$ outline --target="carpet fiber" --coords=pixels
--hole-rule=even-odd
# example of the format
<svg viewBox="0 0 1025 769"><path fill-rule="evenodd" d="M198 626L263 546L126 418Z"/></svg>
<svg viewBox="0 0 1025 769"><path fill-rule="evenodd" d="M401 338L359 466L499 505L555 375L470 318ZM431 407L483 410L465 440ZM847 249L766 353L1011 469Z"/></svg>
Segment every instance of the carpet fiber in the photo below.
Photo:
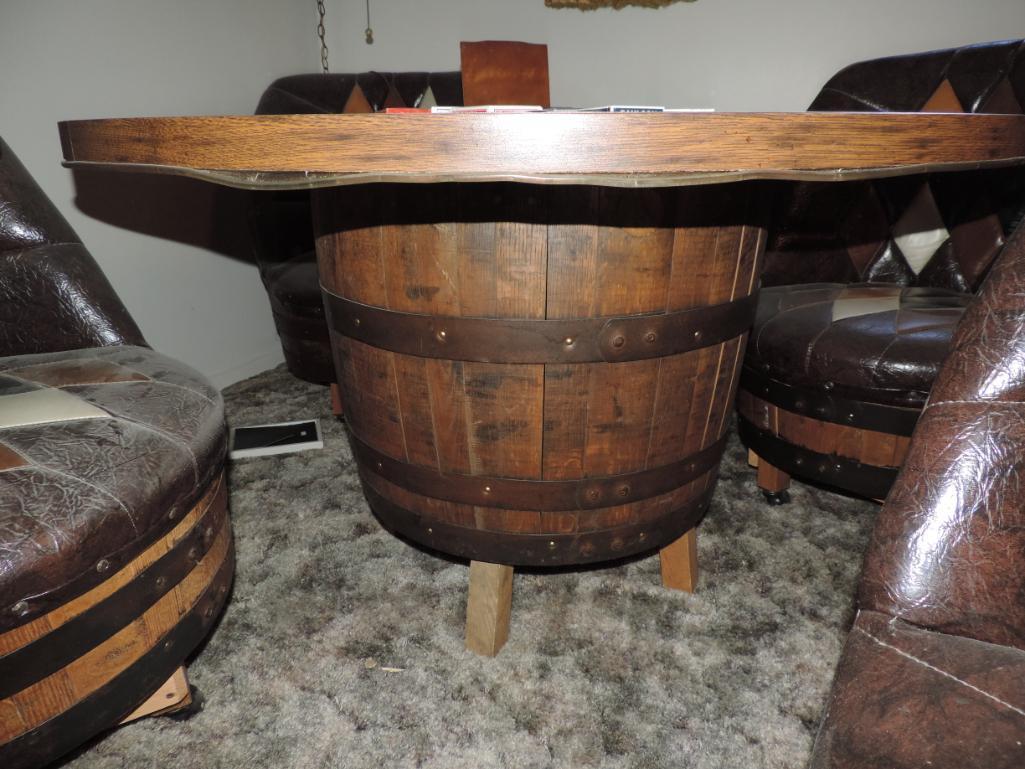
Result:
<svg viewBox="0 0 1025 769"><path fill-rule="evenodd" d="M313 417L322 419L326 448L301 454L236 461L230 468L230 501L239 559L233 597L219 626L189 669L191 682L205 695L205 708L186 722L150 718L112 732L78 752L66 765L78 769L137 767L340 767L356 769L535 767L661 769L804 767L851 613L853 592L876 506L795 483L790 506L769 508L757 491L741 445L731 438L712 506L699 535L700 591L693 595L661 589L657 555L606 568L515 575L511 640L495 659L479 658L463 650L467 566L414 549L380 529L362 496L342 425L330 417L327 390L300 382L279 367L226 390L229 421L234 425Z"/></svg>

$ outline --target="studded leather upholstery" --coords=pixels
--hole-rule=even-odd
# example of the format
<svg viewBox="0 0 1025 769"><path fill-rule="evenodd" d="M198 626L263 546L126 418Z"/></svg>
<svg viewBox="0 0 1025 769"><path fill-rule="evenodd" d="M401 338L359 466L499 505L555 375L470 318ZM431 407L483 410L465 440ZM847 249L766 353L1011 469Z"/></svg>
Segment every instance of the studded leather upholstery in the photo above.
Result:
<svg viewBox="0 0 1025 769"><path fill-rule="evenodd" d="M827 388L839 396L903 407L922 407L948 348L953 331L970 299L969 295L944 289L870 284L845 284L829 283L762 289L745 364L772 378L798 387Z"/></svg>
<svg viewBox="0 0 1025 769"><path fill-rule="evenodd" d="M308 192L260 194L250 217L256 254L289 370L303 379L320 383L333 381L334 373L317 272ZM389 73L368 72L357 74L299 75L282 78L272 83L261 98L255 114L375 112L394 107L460 106L463 99L460 73Z"/></svg>
<svg viewBox="0 0 1025 769"><path fill-rule="evenodd" d="M114 346L0 358L0 631L40 615L110 576L175 524L171 511L187 512L222 469L225 446L223 405L218 391L189 367L142 346Z"/></svg>
<svg viewBox="0 0 1025 769"><path fill-rule="evenodd" d="M812 769L908 769L912 767L1012 769L1025 763L1025 591L1025 319L1025 231L1020 230L1001 255L978 299L968 308L915 431L907 458L878 518L864 566L858 601L860 609L844 650L811 762Z"/></svg>

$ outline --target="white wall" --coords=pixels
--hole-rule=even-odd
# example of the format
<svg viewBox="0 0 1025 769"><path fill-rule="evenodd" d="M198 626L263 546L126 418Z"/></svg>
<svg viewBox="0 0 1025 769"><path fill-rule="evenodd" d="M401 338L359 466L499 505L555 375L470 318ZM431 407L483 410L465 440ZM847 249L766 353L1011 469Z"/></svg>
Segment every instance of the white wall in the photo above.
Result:
<svg viewBox="0 0 1025 769"><path fill-rule="evenodd" d="M122 174L79 174L78 201L72 173L61 166L57 122L64 119L135 115L251 113L266 85L277 76L310 69L317 60L310 25L315 23L315 3L274 0L0 0L0 133L60 209L100 263L152 346L200 369L221 386L274 365L282 359L267 300L254 265L204 246L226 240L223 252L246 252L236 238L219 236L210 203L239 212L239 198L200 184ZM139 231L172 236L155 237Z"/></svg>
<svg viewBox="0 0 1025 769"><path fill-rule="evenodd" d="M376 42L368 47L363 41L365 0L327 0L330 56L333 71L459 68L459 40L506 39L548 43L553 106L588 106L612 103L652 103L670 106L707 106L722 110L803 110L828 76L845 64L870 57L1025 36L1025 2L1019 0L703 0L656 9L632 8L583 12L573 9L548 9L541 0L370 0Z"/></svg>
<svg viewBox="0 0 1025 769"><path fill-rule="evenodd" d="M264 87L276 76L317 69L315 0L0 0L0 131L79 232L156 348L181 358L224 385L274 364L281 358L266 298L254 267L232 256L238 245L216 230L219 209L237 214L238 199L201 183L157 181L151 184L122 175L78 175L78 198L71 173L60 167L57 120L104 116L251 113ZM658 10L636 8L590 12L548 9L541 0L370 0L376 43L364 44L364 0L325 0L332 71L457 69L459 40L516 39L549 44L553 104L568 106L619 102L714 107L720 110L802 110L828 76L845 64L870 57L1025 35L1024 0L701 0Z"/></svg>

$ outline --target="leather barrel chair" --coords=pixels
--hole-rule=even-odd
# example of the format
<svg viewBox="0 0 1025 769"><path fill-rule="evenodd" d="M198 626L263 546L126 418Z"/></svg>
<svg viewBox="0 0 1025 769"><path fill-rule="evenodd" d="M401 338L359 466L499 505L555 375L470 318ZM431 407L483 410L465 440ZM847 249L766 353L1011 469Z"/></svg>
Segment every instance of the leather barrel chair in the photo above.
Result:
<svg viewBox="0 0 1025 769"><path fill-rule="evenodd" d="M760 302L742 371L738 396L739 432L758 467L758 483L771 503L785 502L791 474L871 498L884 498L907 452L910 436L949 345L953 329L1025 210L1025 171L1013 168L829 184L810 183L776 187ZM810 107L814 110L934 111L1021 113L1025 98L1025 46L1019 40L861 62L842 70L827 83Z"/></svg>
<svg viewBox="0 0 1025 769"><path fill-rule="evenodd" d="M320 292L313 238L312 217L308 192L290 192L256 194L250 218L256 258L269 299L288 369L295 376L314 383L327 384L335 381L329 338ZM262 95L255 114L369 113L396 107L460 106L463 102L461 76L459 71L438 73L403 73L313 74L284 77L273 82Z"/></svg>
<svg viewBox="0 0 1025 769"><path fill-rule="evenodd" d="M915 430L907 458L879 514L867 553L859 589L858 611L841 658L811 760L812 769L965 769L1016 769L1025 765L1025 536L1025 303L1025 231L1020 229L998 259L980 293L966 311Z"/></svg>
<svg viewBox="0 0 1025 769"><path fill-rule="evenodd" d="M193 370L150 349L91 255L5 143L0 139L0 766L9 769L44 765L123 720L188 704L190 695L181 665L209 631L228 595L234 564L223 474L226 441L222 400L217 390Z"/></svg>

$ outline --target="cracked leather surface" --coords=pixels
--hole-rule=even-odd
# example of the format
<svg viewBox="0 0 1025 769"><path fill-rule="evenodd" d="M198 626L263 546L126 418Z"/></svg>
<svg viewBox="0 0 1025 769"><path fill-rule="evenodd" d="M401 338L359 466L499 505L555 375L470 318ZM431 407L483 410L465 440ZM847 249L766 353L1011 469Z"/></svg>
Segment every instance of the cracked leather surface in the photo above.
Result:
<svg viewBox="0 0 1025 769"><path fill-rule="evenodd" d="M45 195L5 142L0 138L0 355L118 344L145 345L141 333L94 260L69 225Z"/></svg>
<svg viewBox="0 0 1025 769"><path fill-rule="evenodd" d="M0 428L0 446L20 461L0 465L0 631L27 620L92 587L148 546L175 523L167 516L172 509L183 515L199 498L220 471L225 451L223 404L218 393L198 373L165 356L143 347L107 347L0 359L0 375L29 387L47 388L38 378L61 379L61 390L94 405L110 416ZM124 379L114 379L111 369L100 364L117 363ZM97 569L103 559L109 563L108 569ZM4 409L4 396L0 394L0 410Z"/></svg>
<svg viewBox="0 0 1025 769"><path fill-rule="evenodd" d="M1004 250L975 301L968 307L916 428L906 461L878 518L866 557L858 598L860 612L844 652L812 762L814 768L849 769L864 767L1021 767L1025 763L1025 566L1025 231L1020 230Z"/></svg>
<svg viewBox="0 0 1025 769"><path fill-rule="evenodd" d="M949 346L953 331L971 297L957 292L931 288L908 288L890 285L830 283L768 288L761 291L754 326L749 340L745 364L788 384L819 389L826 383L835 394L863 401L906 407L922 407ZM881 308L896 304L897 308L873 312L876 302Z"/></svg>

